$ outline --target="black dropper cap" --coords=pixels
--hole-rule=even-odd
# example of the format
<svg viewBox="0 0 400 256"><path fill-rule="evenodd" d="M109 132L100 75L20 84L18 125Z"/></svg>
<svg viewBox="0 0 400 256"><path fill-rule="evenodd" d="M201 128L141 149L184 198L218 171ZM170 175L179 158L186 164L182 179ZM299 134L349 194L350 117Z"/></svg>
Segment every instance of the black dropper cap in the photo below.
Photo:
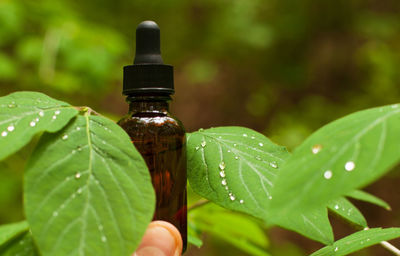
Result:
<svg viewBox="0 0 400 256"><path fill-rule="evenodd" d="M123 81L123 94L128 95L139 95L152 93L169 95L174 93L173 66L164 64L161 56L160 43L160 30L157 24L153 21L144 21L139 24L136 30L136 53L133 65L124 66Z"/></svg>

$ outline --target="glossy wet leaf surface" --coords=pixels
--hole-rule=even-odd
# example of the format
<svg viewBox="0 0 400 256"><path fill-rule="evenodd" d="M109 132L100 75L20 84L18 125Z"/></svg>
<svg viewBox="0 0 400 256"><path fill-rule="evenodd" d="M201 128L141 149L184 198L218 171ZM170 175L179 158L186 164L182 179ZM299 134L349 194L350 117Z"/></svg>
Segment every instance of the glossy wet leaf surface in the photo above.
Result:
<svg viewBox="0 0 400 256"><path fill-rule="evenodd" d="M0 98L0 161L19 150L31 140L34 135L44 131L55 132L63 128L79 111L67 103L53 99L41 93L33 92L16 92Z"/></svg>
<svg viewBox="0 0 400 256"><path fill-rule="evenodd" d="M313 134L295 150L279 173L271 195L275 198L271 201L271 214L276 217L283 216L294 211L303 212L313 207L317 207L329 201L372 182L390 170L400 160L400 132L400 105L392 105L358 112L345 117L327 125Z"/></svg>
<svg viewBox="0 0 400 256"><path fill-rule="evenodd" d="M140 239L153 216L155 198L146 164L132 144L128 136L119 126L107 119L85 113L84 117L79 115L64 129L56 133L43 135L36 148L26 170L24 193L25 197L25 212L33 234L42 255L81 255L115 255L122 256L131 254L139 243Z"/></svg>
<svg viewBox="0 0 400 256"><path fill-rule="evenodd" d="M208 199L226 208L244 212L269 222L272 220L268 216L268 203L272 199L270 191L274 184L274 180L284 162L290 155L284 147L276 145L263 135L247 128L239 127L222 127L203 130L187 135L188 146L188 177L192 187L196 192ZM333 233L327 215L326 207L322 207L310 213L291 215L274 223L285 228L298 232L310 238L327 244L333 242Z"/></svg>
<svg viewBox="0 0 400 256"><path fill-rule="evenodd" d="M388 228L384 229L378 228L374 228L372 229L359 231L344 238L335 242L333 245L327 246L310 255L311 256L343 256L359 250L379 243L383 241L389 240L400 237L400 228Z"/></svg>

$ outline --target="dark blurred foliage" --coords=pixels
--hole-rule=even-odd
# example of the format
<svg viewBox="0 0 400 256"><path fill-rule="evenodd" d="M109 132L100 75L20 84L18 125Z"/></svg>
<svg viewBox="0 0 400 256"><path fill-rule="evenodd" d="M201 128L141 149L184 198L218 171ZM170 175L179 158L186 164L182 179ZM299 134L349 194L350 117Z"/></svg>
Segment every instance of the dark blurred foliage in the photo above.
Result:
<svg viewBox="0 0 400 256"><path fill-rule="evenodd" d="M355 111L375 106L399 102L400 30L400 0L291 0L287 1L269 0L170 0L138 1L118 0L56 0L0 0L0 96L18 90L40 91L76 105L87 105L115 119L124 114L127 108L121 93L122 66L133 62L135 27L141 20L154 19L161 27L163 57L166 63L175 65L176 94L172 109L190 131L203 127L226 125L238 125L250 127L264 133L278 143L291 149L303 141L312 131L337 118ZM22 153L0 164L0 223L21 219L21 171L24 163L15 158L27 159ZM392 203L394 211L389 213L364 205L360 205L373 225L400 225L400 205L396 203L399 193L395 183L399 181L397 171L368 189ZM320 246L291 233L273 229L270 232L273 255L302 255ZM209 251L207 255L220 255L212 237L207 237L204 250L216 250L214 254ZM356 255L386 255L384 251L365 250ZM351 229L341 228L339 222L339 229L349 233ZM203 254L194 250L192 255Z"/></svg>

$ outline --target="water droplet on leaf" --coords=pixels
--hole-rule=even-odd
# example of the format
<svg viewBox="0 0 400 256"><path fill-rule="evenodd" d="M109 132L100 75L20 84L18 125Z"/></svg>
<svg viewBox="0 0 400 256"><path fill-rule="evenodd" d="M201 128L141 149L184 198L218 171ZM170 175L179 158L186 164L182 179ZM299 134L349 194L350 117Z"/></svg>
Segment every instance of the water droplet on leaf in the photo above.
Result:
<svg viewBox="0 0 400 256"><path fill-rule="evenodd" d="M248 135L247 134L243 134L243 137L248 137Z"/></svg>
<svg viewBox="0 0 400 256"><path fill-rule="evenodd" d="M348 161L345 165L345 169L346 171L350 171L354 170L355 166L355 163L352 161Z"/></svg>
<svg viewBox="0 0 400 256"><path fill-rule="evenodd" d="M339 205L335 205L334 207L337 211L339 209Z"/></svg>
<svg viewBox="0 0 400 256"><path fill-rule="evenodd" d="M60 110L56 110L54 113L55 115L59 115L60 114Z"/></svg>
<svg viewBox="0 0 400 256"><path fill-rule="evenodd" d="M206 145L206 141L202 141L201 144L202 147L204 148Z"/></svg>
<svg viewBox="0 0 400 256"><path fill-rule="evenodd" d="M201 128L197 131L202 132L205 130L202 128Z"/></svg>
<svg viewBox="0 0 400 256"><path fill-rule="evenodd" d="M40 111L39 114L40 117L43 117L44 115L44 111Z"/></svg>
<svg viewBox="0 0 400 256"><path fill-rule="evenodd" d="M243 202L245 201L241 199L239 202L241 204L245 203Z"/></svg>
<svg viewBox="0 0 400 256"><path fill-rule="evenodd" d="M32 121L31 123L30 121L30 126L32 127L36 126L36 122Z"/></svg>
<svg viewBox="0 0 400 256"><path fill-rule="evenodd" d="M1 134L2 138L3 137L7 136L8 133L5 131L4 130Z"/></svg>
<svg viewBox="0 0 400 256"><path fill-rule="evenodd" d="M63 140L67 140L68 139L68 135L66 134L64 134L62 138Z"/></svg>
<svg viewBox="0 0 400 256"><path fill-rule="evenodd" d="M222 178L226 176L225 172L224 171L220 171L220 173L219 173Z"/></svg>
<svg viewBox="0 0 400 256"><path fill-rule="evenodd" d="M79 172L75 174L75 178L78 179L82 176L81 175Z"/></svg>
<svg viewBox="0 0 400 256"><path fill-rule="evenodd" d="M332 177L332 171L330 170L328 170L324 172L324 178L327 179L331 179Z"/></svg>
<svg viewBox="0 0 400 256"><path fill-rule="evenodd" d="M262 147L263 145L264 144L260 142L259 145L260 146Z"/></svg>
<svg viewBox="0 0 400 256"><path fill-rule="evenodd" d="M317 144L313 146L312 149L312 153L315 154L319 153L321 150L322 149L322 145L318 144Z"/></svg>
<svg viewBox="0 0 400 256"><path fill-rule="evenodd" d="M227 185L227 183L226 179L223 179L221 182L222 185L225 186Z"/></svg>
<svg viewBox="0 0 400 256"><path fill-rule="evenodd" d="M233 201L236 199L234 195L230 195L230 200Z"/></svg>
<svg viewBox="0 0 400 256"><path fill-rule="evenodd" d="M278 166L276 162L274 161L275 162L271 162L270 165L271 167L276 169L277 167L278 169Z"/></svg>
<svg viewBox="0 0 400 256"><path fill-rule="evenodd" d="M53 121L54 120L58 117L54 115L52 117Z"/></svg>
<svg viewBox="0 0 400 256"><path fill-rule="evenodd" d="M219 168L222 170L224 170L226 166L224 162L222 162L219 164Z"/></svg>
<svg viewBox="0 0 400 256"><path fill-rule="evenodd" d="M198 146L196 146L195 149L197 151L201 148Z"/></svg>
<svg viewBox="0 0 400 256"><path fill-rule="evenodd" d="M237 156L233 157L237 160L240 158Z"/></svg>
<svg viewBox="0 0 400 256"><path fill-rule="evenodd" d="M15 127L12 125L11 125L7 127L7 130L10 132L14 131Z"/></svg>

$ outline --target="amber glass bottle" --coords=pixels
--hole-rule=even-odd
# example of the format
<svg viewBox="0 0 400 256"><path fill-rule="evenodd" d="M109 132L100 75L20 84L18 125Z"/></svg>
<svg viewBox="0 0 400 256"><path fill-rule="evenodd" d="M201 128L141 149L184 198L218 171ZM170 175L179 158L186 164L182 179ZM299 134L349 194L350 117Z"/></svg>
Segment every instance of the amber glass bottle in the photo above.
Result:
<svg viewBox="0 0 400 256"><path fill-rule="evenodd" d="M163 64L160 51L160 32L157 24L150 20L140 23L136 31L136 52L134 65L124 66L124 84L123 92L127 97L129 105L129 114L119 121L119 125L127 132L132 141L147 163L151 176L156 195L156 208L154 219L168 221L177 227L183 237L183 248L186 249L187 239L186 185L186 146L185 131L181 122L169 113L169 102L174 91L173 80L173 67Z"/></svg>

